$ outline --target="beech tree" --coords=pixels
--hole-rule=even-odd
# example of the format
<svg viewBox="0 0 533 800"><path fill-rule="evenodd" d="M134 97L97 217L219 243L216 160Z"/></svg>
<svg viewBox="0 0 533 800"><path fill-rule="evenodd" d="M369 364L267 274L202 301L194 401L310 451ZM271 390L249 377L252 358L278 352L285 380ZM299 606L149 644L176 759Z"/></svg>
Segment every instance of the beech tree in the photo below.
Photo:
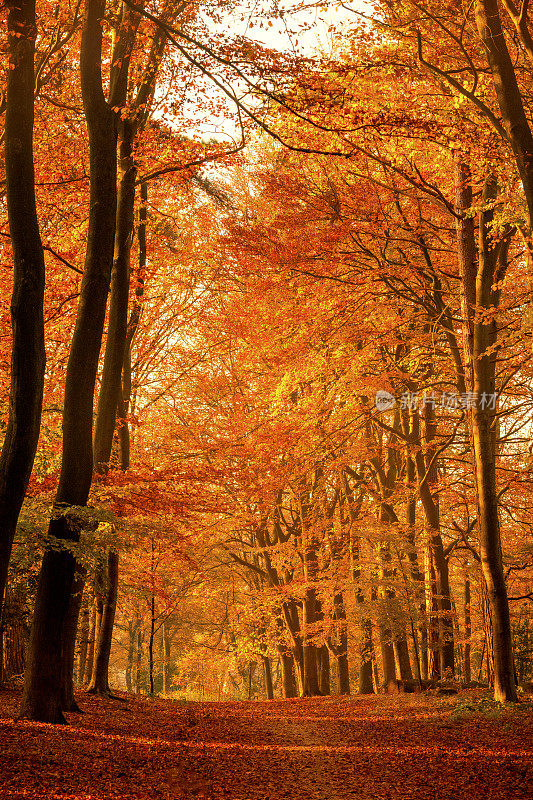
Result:
<svg viewBox="0 0 533 800"><path fill-rule="evenodd" d="M35 41L36 33L35 2L8 2L8 31L9 65L5 98L5 149L6 195L14 272L11 312L13 333L10 380L9 417L0 458L0 609L4 597L9 563L17 522L28 484L39 439L43 394L45 362L43 306L45 274L44 256L36 210L34 161L33 157L35 70Z"/></svg>

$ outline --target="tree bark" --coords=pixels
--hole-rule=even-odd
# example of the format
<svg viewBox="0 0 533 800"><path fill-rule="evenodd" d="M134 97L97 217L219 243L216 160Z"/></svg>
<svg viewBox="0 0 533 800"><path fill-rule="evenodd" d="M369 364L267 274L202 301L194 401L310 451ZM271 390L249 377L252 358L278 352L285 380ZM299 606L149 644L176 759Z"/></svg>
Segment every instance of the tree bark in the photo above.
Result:
<svg viewBox="0 0 533 800"><path fill-rule="evenodd" d="M473 393L476 401L469 419L472 429L481 562L487 593L489 617L492 623L492 649L488 654L488 663L494 662L494 698L501 701L516 701L516 689L509 607L503 565L496 479L496 444L495 427L498 413L495 408L496 388L496 357L494 347L499 336L494 312L500 305L501 282L506 272L509 235L497 243L492 243L491 228L493 213L491 202L497 195L496 179L489 175L484 183L483 202L489 204L479 215L478 263L463 258L463 247L459 248L459 266L463 287L463 313L468 315L464 323L471 331ZM497 15L498 7L492 2L477 2L475 14L485 33L500 20L483 18L488 8ZM458 192L458 210L464 218L469 210L469 192L463 188L463 194ZM458 165L460 185L469 179L467 172ZM495 31L500 38L495 47L505 46L502 32ZM470 295L475 285L475 307ZM487 312L474 314L475 309ZM521 135L519 130L512 135Z"/></svg>
<svg viewBox="0 0 533 800"><path fill-rule="evenodd" d="M103 611L95 652L93 672L91 682L87 689L88 693L110 695L108 672L117 599L119 568L118 570L119 560L118 553L109 547L107 558L106 583L106 594L103 606Z"/></svg>
<svg viewBox="0 0 533 800"><path fill-rule="evenodd" d="M329 651L327 645L322 645L317 651L318 656L319 676L319 692L322 696L326 696L330 695L331 691L330 681L331 677L331 673Z"/></svg>
<svg viewBox="0 0 533 800"><path fill-rule="evenodd" d="M485 48L490 68L493 75L495 91L503 123L512 147L525 196L528 212L529 234L531 234L533 219L533 135L527 117L512 60L505 39L497 0L475 0L475 18L480 38Z"/></svg>
<svg viewBox="0 0 533 800"><path fill-rule="evenodd" d="M69 507L86 505L92 479L92 443L93 397L103 330L113 254L116 210L116 129L114 112L105 100L102 81L102 23L105 13L106 0L86 0L80 58L82 94L89 136L90 158L90 206L86 256L76 320L67 367L63 421L63 446L61 470L55 502L56 513L50 523L49 534L60 540L78 540L79 529L71 524L68 513ZM75 568L75 560L69 550L48 549L44 556L37 591L20 717L52 723L65 722L61 707L61 662L63 646L63 631Z"/></svg>
<svg viewBox="0 0 533 800"><path fill-rule="evenodd" d="M36 210L33 146L34 111L34 68L36 27L35 0L9 0L8 4L8 44L9 66L7 73L5 133L6 196L9 226L13 252L14 279L11 303L12 343L8 423L0 457L0 607L3 600L16 525L29 480L38 443L42 407L45 364L43 305L45 277L44 257Z"/></svg>
<svg viewBox="0 0 533 800"><path fill-rule="evenodd" d="M404 636L394 641L393 646L396 668L398 675L401 680L412 680L413 678L409 655L409 650L406 637Z"/></svg>
<svg viewBox="0 0 533 800"><path fill-rule="evenodd" d="M316 599L314 587L308 587L304 601L304 636L303 655L304 669L303 696L315 696L320 693L318 679L317 647L312 640L312 635L308 630L316 624Z"/></svg>
<svg viewBox="0 0 533 800"><path fill-rule="evenodd" d="M68 610L65 623L63 642L62 674L62 685L61 706L64 711L81 711L74 698L74 683L73 678L75 654L76 635L78 624L78 619L82 602L86 570L78 565L74 577Z"/></svg>
<svg viewBox="0 0 533 800"><path fill-rule="evenodd" d="M133 231L133 217L136 169L132 157L133 129L126 119L121 126L122 134L120 144L119 171L119 180L115 245L111 282L111 290L108 329L94 435L94 467L96 472L105 473L109 466L116 421L117 408L121 391L121 379L125 353L128 324L128 308L130 273L130 254Z"/></svg>
<svg viewBox="0 0 533 800"><path fill-rule="evenodd" d="M136 694L140 694L141 690L141 677L142 655L142 642L143 636L141 626L139 621L137 632L136 664L136 668L135 687Z"/></svg>
<svg viewBox="0 0 533 800"><path fill-rule="evenodd" d="M169 632L167 621L163 625L163 692L166 696L170 692L171 686L171 636Z"/></svg>
<svg viewBox="0 0 533 800"><path fill-rule="evenodd" d="M298 694L293 656L287 652L280 652L282 677L283 693L284 698L296 698Z"/></svg>
<svg viewBox="0 0 533 800"><path fill-rule="evenodd" d="M360 625L360 656L359 679L359 686L358 690L360 694L373 694L374 692L372 668L373 670L374 651L372 637L372 624L370 618L362 618Z"/></svg>
<svg viewBox="0 0 533 800"><path fill-rule="evenodd" d="M464 682L468 684L471 682L471 645L470 641L471 633L471 593L470 580L468 575L465 575L464 588L464 633L465 637L464 656Z"/></svg>
<svg viewBox="0 0 533 800"><path fill-rule="evenodd" d="M268 700L274 700L273 686L271 666L271 662L269 657L263 655L262 657L264 674L265 693Z"/></svg>
<svg viewBox="0 0 533 800"><path fill-rule="evenodd" d="M137 633L136 625L130 621L128 623L128 646L127 665L125 673L126 688L128 692L132 692L133 688L133 674L134 656Z"/></svg>
<svg viewBox="0 0 533 800"><path fill-rule="evenodd" d="M94 652L97 633L96 624L97 626L97 616L96 601L94 598L90 610L90 620L88 638L87 656L83 676L82 685L88 685L91 679L94 661Z"/></svg>
<svg viewBox="0 0 533 800"><path fill-rule="evenodd" d="M79 649L77 675L77 684L82 686L84 677L89 643L89 607L86 594L85 592L82 599L81 618L79 640Z"/></svg>

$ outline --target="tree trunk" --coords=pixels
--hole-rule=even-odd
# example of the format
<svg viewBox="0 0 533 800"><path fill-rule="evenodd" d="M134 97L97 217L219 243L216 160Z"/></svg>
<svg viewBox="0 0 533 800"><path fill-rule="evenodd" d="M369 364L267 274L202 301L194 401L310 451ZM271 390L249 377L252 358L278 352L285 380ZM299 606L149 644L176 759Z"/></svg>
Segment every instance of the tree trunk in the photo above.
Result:
<svg viewBox="0 0 533 800"><path fill-rule="evenodd" d="M91 693L106 695L110 694L108 673L114 622L117 600L119 569L119 558L117 552L109 547L107 558L106 585L106 595L103 607L101 623L99 628L97 644L95 651L93 675L87 691Z"/></svg>
<svg viewBox="0 0 533 800"><path fill-rule="evenodd" d="M468 575L465 575L464 590L464 622L465 626L464 631L465 638L464 655L464 682L468 684L471 682L471 645L470 641L471 633L471 611L470 607L471 601L471 595L470 580Z"/></svg>
<svg viewBox="0 0 533 800"><path fill-rule="evenodd" d="M62 685L61 706L64 711L80 711L79 707L74 698L74 684L73 677L75 653L76 636L78 624L78 619L82 602L86 571L78 565L74 577L70 600L64 628L62 667L63 672L62 679Z"/></svg>
<svg viewBox="0 0 533 800"><path fill-rule="evenodd" d="M350 685L349 668L348 657L346 653L336 656L337 674L337 690L339 695L350 695Z"/></svg>
<svg viewBox="0 0 533 800"><path fill-rule="evenodd" d="M167 622L165 622L163 626L163 692L166 696L170 692L171 686L171 637L168 628Z"/></svg>
<svg viewBox="0 0 533 800"><path fill-rule="evenodd" d="M94 466L97 473L105 473L109 466L116 420L117 407L121 393L121 379L125 353L128 322L128 310L130 271L130 253L133 230L133 219L136 169L132 158L133 127L127 120L121 123L121 133L119 167L119 182L117 206L117 217L114 258L111 279L111 292L108 329L94 437Z"/></svg>
<svg viewBox="0 0 533 800"><path fill-rule="evenodd" d="M316 621L316 600L315 591L312 587L307 589L304 601L304 638L303 653L304 669L303 696L315 696L319 694L317 652L317 648L312 641L312 635L308 633L309 627L313 627Z"/></svg>
<svg viewBox="0 0 533 800"><path fill-rule="evenodd" d="M304 690L304 652L301 633L298 610L296 601L291 600L283 604L282 609L285 621L293 643L293 658L294 672L297 683L299 696L303 696Z"/></svg>
<svg viewBox="0 0 533 800"><path fill-rule="evenodd" d="M358 690L360 694L370 694L374 693L372 670L374 655L372 636L372 624L370 618L362 618L360 626L360 651L359 686Z"/></svg>
<svg viewBox="0 0 533 800"><path fill-rule="evenodd" d="M3 600L16 525L29 480L38 443L42 406L45 364L43 305L45 274L44 258L36 210L33 147L34 107L34 65L36 28L35 0L10 0L6 4L8 8L8 44L9 66L7 73L5 128L6 195L9 227L12 245L14 274L11 303L12 343L8 423L0 457L0 605Z"/></svg>
<svg viewBox="0 0 533 800"><path fill-rule="evenodd" d="M134 651L136 639L136 628L130 620L128 623L128 646L127 665L125 673L126 690L131 693L133 688L132 680L134 657Z"/></svg>
<svg viewBox="0 0 533 800"><path fill-rule="evenodd" d="M116 136L115 115L105 99L102 82L102 22L105 15L105 0L86 0L80 58L82 94L89 136L90 156L90 205L86 256L76 320L67 368L63 420L63 446L61 470L55 505L56 512L50 523L49 533L60 540L78 540L80 531L78 525L73 524L68 512L69 507L86 505L92 479L92 442L93 398L100 351L113 255L116 209ZM65 721L61 708L61 662L63 646L63 632L75 568L74 558L68 550L48 549L44 555L37 592L20 717L54 723Z"/></svg>
<svg viewBox="0 0 533 800"><path fill-rule="evenodd" d="M264 674L265 693L268 700L274 700L273 686L271 666L271 662L269 657L262 655Z"/></svg>
<svg viewBox="0 0 533 800"><path fill-rule="evenodd" d="M94 656L95 644L97 637L97 617L96 598L94 598L91 605L87 655L83 677L82 685L88 685L91 680L94 662Z"/></svg>
<svg viewBox="0 0 533 800"><path fill-rule="evenodd" d="M136 664L136 673L135 686L136 694L140 694L141 690L141 674L142 652L142 631L140 621L137 632L137 641Z"/></svg>
<svg viewBox="0 0 533 800"><path fill-rule="evenodd" d="M155 596L152 592L151 603L151 620L149 642L149 671L150 693L153 697L154 693L154 654L155 622Z"/></svg>
<svg viewBox="0 0 533 800"><path fill-rule="evenodd" d="M413 678L409 655L409 650L406 637L405 636L394 641L393 646L396 668L397 673L401 680L412 680Z"/></svg>
<svg viewBox="0 0 533 800"><path fill-rule="evenodd" d="M82 599L81 618L80 627L77 679L76 681L78 685L82 685L84 677L89 643L89 607L87 597L85 592Z"/></svg>
<svg viewBox="0 0 533 800"><path fill-rule="evenodd" d="M283 693L284 698L296 698L298 694L293 656L289 653L285 652L280 652L282 677Z"/></svg>
<svg viewBox="0 0 533 800"><path fill-rule="evenodd" d="M331 691L330 684L330 671L331 673L329 651L327 645L323 645L318 651L319 677L319 691L321 695L326 696L330 695Z"/></svg>
<svg viewBox="0 0 533 800"><path fill-rule="evenodd" d="M473 393L476 400L469 420L472 427L481 563L487 589L489 616L492 623L492 649L488 654L488 663L494 662L494 698L501 701L516 701L516 689L509 607L503 566L496 480L496 348L498 333L494 310L499 307L502 282L507 268L509 235L498 242L493 243L492 230L493 214L492 201L497 197L497 183L491 175L486 178L482 201L488 204L479 216L478 264L465 260L459 247L459 265L463 286L463 306L468 317L464 323L471 331ZM499 18L484 18L484 14L489 7L498 14L497 4L480 2L475 6L478 24L484 19L485 33L491 26L499 24ZM463 192L458 192L458 211L464 215L469 211L470 192L463 188ZM459 164L459 183L463 186L469 179L469 172ZM493 70L497 54L491 51L491 43L485 40ZM475 285L475 307L468 295L469 288ZM486 309L488 314L474 314L474 310ZM506 48L500 27L501 45ZM503 101L499 93L498 98L501 106ZM512 136L520 136L517 129Z"/></svg>

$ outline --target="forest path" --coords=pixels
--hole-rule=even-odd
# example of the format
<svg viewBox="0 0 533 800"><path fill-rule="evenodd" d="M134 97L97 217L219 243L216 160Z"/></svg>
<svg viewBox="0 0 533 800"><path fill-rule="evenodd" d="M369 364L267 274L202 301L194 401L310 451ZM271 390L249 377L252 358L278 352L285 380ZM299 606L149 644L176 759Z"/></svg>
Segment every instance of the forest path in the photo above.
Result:
<svg viewBox="0 0 533 800"><path fill-rule="evenodd" d="M511 712L474 699L466 709L467 698L436 699L422 696L329 698L265 702L183 703L128 696L126 702L100 700L82 695L78 698L86 714L69 716L69 726L55 726L13 721L19 698L17 692L0 692L0 800L227 800L458 800L528 800L533 797L533 719L531 703Z"/></svg>

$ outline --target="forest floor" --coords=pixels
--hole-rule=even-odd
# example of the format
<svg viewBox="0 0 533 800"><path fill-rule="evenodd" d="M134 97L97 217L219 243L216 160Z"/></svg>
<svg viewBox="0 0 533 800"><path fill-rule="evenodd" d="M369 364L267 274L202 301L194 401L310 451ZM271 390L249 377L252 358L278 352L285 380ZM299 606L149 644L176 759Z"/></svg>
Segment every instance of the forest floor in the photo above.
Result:
<svg viewBox="0 0 533 800"><path fill-rule="evenodd" d="M498 706L481 693L441 698L414 695L216 703L188 703L123 695L123 701L94 699L83 694L78 698L86 713L68 715L69 725L59 726L13 721L20 698L18 692L4 690L0 692L0 798L14 800L41 798L45 800L193 800L305 800L501 800L528 800L533 797L533 704L527 701L510 708Z"/></svg>

